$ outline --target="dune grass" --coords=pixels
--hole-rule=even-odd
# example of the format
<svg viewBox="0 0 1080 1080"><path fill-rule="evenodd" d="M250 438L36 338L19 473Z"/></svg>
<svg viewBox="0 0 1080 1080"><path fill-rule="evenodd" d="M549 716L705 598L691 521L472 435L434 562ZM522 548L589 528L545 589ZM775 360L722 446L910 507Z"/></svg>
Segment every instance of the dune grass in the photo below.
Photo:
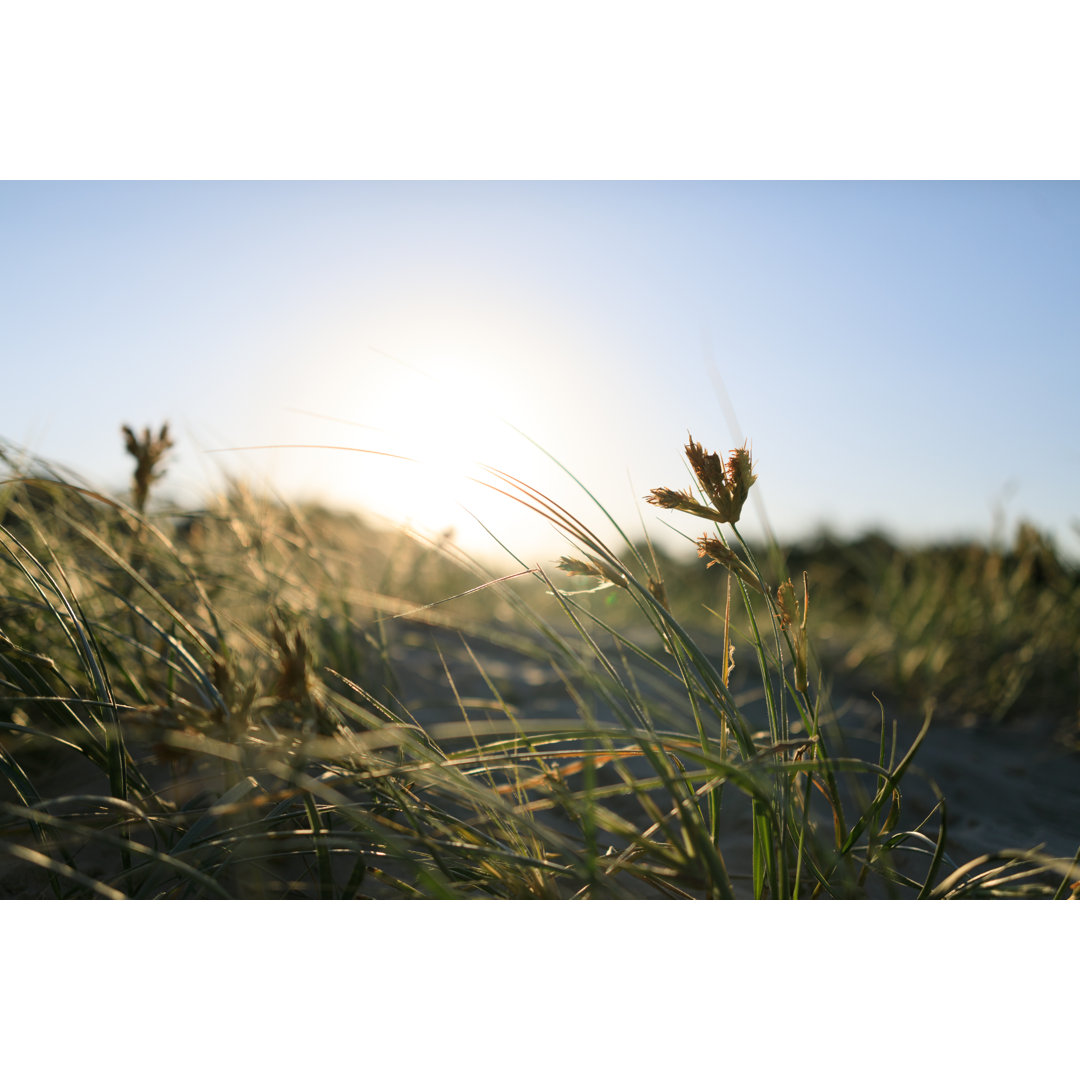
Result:
<svg viewBox="0 0 1080 1080"><path fill-rule="evenodd" d="M905 550L876 534L842 546L826 537L788 553L790 560L807 567L821 584L820 630L836 665L896 688L907 702L934 701L942 715L993 724L1036 713L1054 718L1062 741L1080 749L1080 574L1033 525L1021 521L1010 544L952 543Z"/></svg>
<svg viewBox="0 0 1080 1080"><path fill-rule="evenodd" d="M754 476L749 452L737 449L724 461L691 440L686 452L697 486L686 493L659 487L648 497L656 506L706 522L696 580L721 598L701 622L702 600L668 588L661 558L621 532L618 554L549 496L494 468L483 481L553 522L567 539L568 554L556 568L523 564L513 573L490 573L450 543L375 531L345 515L269 501L236 486L198 515L147 509L170 440L163 430L124 433L136 466L131 501L91 491L56 468L6 455L11 475L0 487L0 895L65 898L786 898L1066 896L1080 875L1069 853L998 851L963 867L950 860L946 801L925 820L907 821L899 792L931 718L904 743L883 716L877 755L853 755L828 702L812 643L815 619L831 610L810 576L793 581L771 556L743 544L737 521ZM871 641L880 659L911 666L902 623Z"/></svg>

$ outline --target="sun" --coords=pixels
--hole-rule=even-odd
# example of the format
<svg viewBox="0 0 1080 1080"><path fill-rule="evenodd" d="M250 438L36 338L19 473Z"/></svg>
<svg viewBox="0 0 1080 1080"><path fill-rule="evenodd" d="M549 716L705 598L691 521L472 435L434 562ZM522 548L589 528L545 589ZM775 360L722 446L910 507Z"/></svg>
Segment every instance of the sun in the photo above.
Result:
<svg viewBox="0 0 1080 1080"><path fill-rule="evenodd" d="M430 370L440 372L440 376L416 376L402 380L391 391L393 398L388 411L404 425L403 435L415 449L416 455L432 465L449 470L468 469L478 462L491 458L495 442L501 439L501 432L505 427L501 411L504 401L487 380L474 374L468 365L452 355L440 355L430 366Z"/></svg>
<svg viewBox="0 0 1080 1080"><path fill-rule="evenodd" d="M345 498L391 522L410 526L432 536L451 531L462 546L492 546L489 521L502 528L513 505L484 486L492 477L484 468L489 465L524 478L536 477L543 455L529 442L530 398L518 367L496 356L433 349L407 361L387 357L383 363L365 365L362 374L353 368L353 378L335 380L332 394L323 399L321 411L356 424L361 431L355 448L374 452L363 456L344 454L326 461L324 480ZM325 441L339 441L340 431Z"/></svg>

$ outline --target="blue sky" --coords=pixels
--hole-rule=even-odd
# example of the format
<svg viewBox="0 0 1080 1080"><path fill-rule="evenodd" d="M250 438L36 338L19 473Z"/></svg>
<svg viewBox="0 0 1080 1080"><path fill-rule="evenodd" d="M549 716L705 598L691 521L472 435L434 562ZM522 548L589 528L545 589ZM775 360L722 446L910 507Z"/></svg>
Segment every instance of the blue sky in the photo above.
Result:
<svg viewBox="0 0 1080 1080"><path fill-rule="evenodd" d="M904 539L990 535L996 521L1032 520L1077 552L1080 372L1080 184L1067 182L93 183L0 183L0 303L5 391L0 402L0 437L74 469L94 483L120 489L128 476L118 426L170 421L178 440L168 491L195 504L229 471L285 492L369 505L379 514L431 530L453 522L463 542L485 542L454 502L460 499L525 560L561 553L566 545L531 516L455 478L474 456L522 476L605 529L570 482L498 418L517 425L568 465L632 532L641 514L656 537L671 536L662 522L695 528L641 502L650 487L684 485L681 451L687 432L719 451L750 438L760 479L746 519L793 537L827 524L844 534L881 526ZM217 453L228 447L297 443L333 444L419 455L428 462L418 467L341 451L276 449Z"/></svg>

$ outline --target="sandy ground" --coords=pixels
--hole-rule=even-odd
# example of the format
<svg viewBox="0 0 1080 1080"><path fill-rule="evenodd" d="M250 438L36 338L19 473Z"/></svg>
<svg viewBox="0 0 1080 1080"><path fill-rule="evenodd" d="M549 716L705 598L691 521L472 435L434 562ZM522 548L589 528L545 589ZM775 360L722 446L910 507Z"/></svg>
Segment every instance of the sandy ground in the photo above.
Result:
<svg viewBox="0 0 1080 1080"><path fill-rule="evenodd" d="M1006 848L1028 849L1040 845L1046 854L1071 859L1080 845L1080 755L1054 740L1050 719L1031 718L997 726L958 726L936 721L901 787L905 825L912 828L933 811L938 799L935 783L947 799L949 855L953 865ZM459 695L480 716L493 694L473 662L462 654L457 636L418 627L401 637L393 658L402 680L401 695L417 718L428 724L462 719L448 694L445 659ZM488 677L522 718L549 719L576 715L563 686L549 665L488 644L475 644L476 654ZM848 686L835 687L830 697L845 734L847 752L865 759L877 759L881 709L866 690ZM749 860L749 805L726 807L722 848L738 892L746 885ZM56 764L41 787L43 796L102 789L102 778L77 757ZM32 875L7 857L0 859L0 898L24 897ZM905 714L885 701L888 726L897 721L899 755L906 751L919 728L921 718ZM757 723L762 713L750 690L744 689L747 715ZM622 808L631 815L637 804L627 799ZM937 817L926 826L930 835L936 835Z"/></svg>
<svg viewBox="0 0 1080 1080"><path fill-rule="evenodd" d="M1002 850L1040 848L1047 855L1072 859L1080 846L1080 755L1055 738L1055 723L1049 718L1027 717L1001 724L958 724L937 717L901 785L904 826L915 827L934 811L941 794L946 799L948 864L953 868L978 856ZM547 667L487 648L478 655L489 676L496 679L510 699L519 702L521 716L547 717L567 715L568 703L559 684ZM829 697L845 736L847 754L877 761L883 711L868 689L849 681L834 680ZM890 734L896 721L898 760L908 750L924 718L891 703L888 697L880 694L885 705L886 730ZM407 665L435 701L446 681L441 663L418 652ZM749 860L749 814L734 811L724 857L736 863ZM482 699L491 695L476 672L466 664L450 665L460 694ZM748 718L765 727L765 714L748 682L741 691ZM431 719L448 719L453 716L441 707L419 712ZM926 832L935 839L938 819L935 814L926 825Z"/></svg>
<svg viewBox="0 0 1080 1080"><path fill-rule="evenodd" d="M942 720L932 722L930 731L914 762L904 792L915 810L928 813L938 800L927 780L935 781L947 800L950 850L954 858L965 859L1003 848L1030 848L1041 844L1048 855L1072 857L1080 846L1080 755L1055 740L1055 723L1046 718L1027 717L999 725L957 726ZM911 717L902 717L901 728L911 738L918 726ZM867 711L863 702L854 708Z"/></svg>

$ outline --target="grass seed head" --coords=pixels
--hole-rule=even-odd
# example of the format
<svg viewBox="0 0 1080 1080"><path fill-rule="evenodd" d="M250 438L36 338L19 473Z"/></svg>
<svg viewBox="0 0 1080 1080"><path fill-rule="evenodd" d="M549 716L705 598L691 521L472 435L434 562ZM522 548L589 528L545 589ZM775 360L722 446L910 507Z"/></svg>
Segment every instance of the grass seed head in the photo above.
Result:
<svg viewBox="0 0 1080 1080"><path fill-rule="evenodd" d="M650 495L646 497L646 502L664 509L670 509L688 513L711 520L720 521L720 516L716 510L702 504L689 492L683 492L668 488L656 488L651 490Z"/></svg>
<svg viewBox="0 0 1080 1080"><path fill-rule="evenodd" d="M684 451L702 488L715 503L717 493L725 493L727 489L727 479L724 465L718 454L705 452L701 444L690 438Z"/></svg>
<svg viewBox="0 0 1080 1080"><path fill-rule="evenodd" d="M726 463L722 463L717 453L706 453L701 445L691 438L684 450L703 490L721 516L717 519L722 523L736 523L739 519L750 488L757 479L752 470L751 456L745 445L732 451Z"/></svg>
<svg viewBox="0 0 1080 1080"><path fill-rule="evenodd" d="M707 569L716 564L734 573L746 584L761 592L761 586L756 574L722 539L705 534L697 542L699 557L708 558Z"/></svg>
<svg viewBox="0 0 1080 1080"><path fill-rule="evenodd" d="M560 570L572 576L583 576L607 582L625 588L626 584L625 578L621 576L613 569L600 565L569 557L562 557L557 565Z"/></svg>
<svg viewBox="0 0 1080 1080"><path fill-rule="evenodd" d="M168 432L168 424L164 423L156 437L152 434L149 427L144 427L141 437L136 435L132 428L126 425L122 427L127 452L135 458L136 463L132 484L132 493L134 506L140 513L144 511L152 484L165 473L157 467L173 444Z"/></svg>
<svg viewBox="0 0 1080 1080"><path fill-rule="evenodd" d="M664 582L662 578L655 578L651 576L648 578L647 587L649 592L658 603L666 610L670 611L670 607Z"/></svg>
<svg viewBox="0 0 1080 1080"><path fill-rule="evenodd" d="M803 575L804 595L801 613L796 598L793 584L790 578L778 587L776 597L776 617L782 630L786 630L793 627L794 638L793 643L796 690L805 691L808 686L807 662L808 654L806 627L809 600L807 575L805 571Z"/></svg>
<svg viewBox="0 0 1080 1080"><path fill-rule="evenodd" d="M712 503L711 507L703 504L691 493L685 493L668 488L657 488L652 490L646 501L665 509L673 509L693 514L720 523L737 523L750 488L757 478L753 471L750 451L744 446L732 451L726 463L722 462L718 454L705 452L701 444L690 438L685 449L686 456L696 476L701 489Z"/></svg>
<svg viewBox="0 0 1080 1080"><path fill-rule="evenodd" d="M785 582L781 583L777 590L777 617L782 630L790 627L797 617L797 603L795 599L793 583L790 578Z"/></svg>
<svg viewBox="0 0 1080 1080"><path fill-rule="evenodd" d="M275 619L271 626L272 639L276 647L278 670L273 692L280 698L295 701L302 701L308 696L309 686L309 655L306 641L300 629L296 628L291 635L283 624Z"/></svg>

